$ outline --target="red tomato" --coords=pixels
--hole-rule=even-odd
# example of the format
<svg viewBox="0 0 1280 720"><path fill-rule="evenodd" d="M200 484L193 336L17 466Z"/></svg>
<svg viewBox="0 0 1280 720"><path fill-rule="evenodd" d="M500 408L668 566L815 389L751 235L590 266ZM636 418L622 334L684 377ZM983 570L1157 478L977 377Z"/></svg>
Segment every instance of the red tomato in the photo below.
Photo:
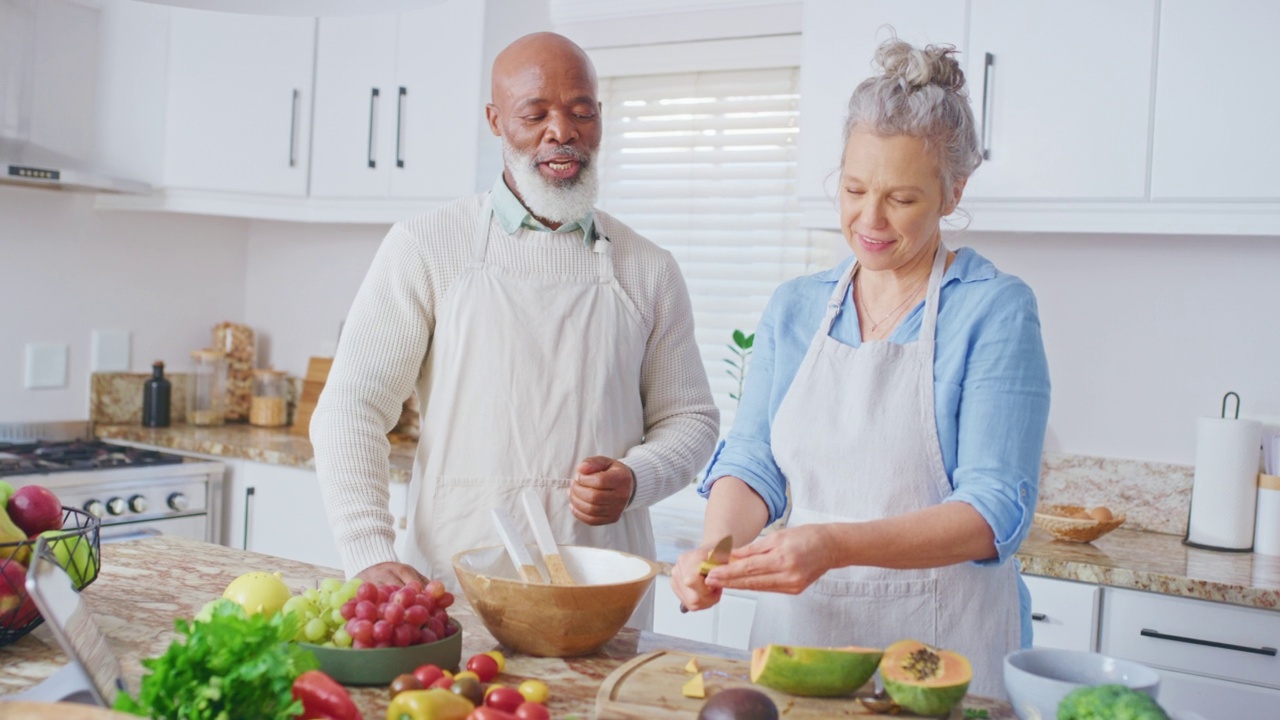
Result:
<svg viewBox="0 0 1280 720"><path fill-rule="evenodd" d="M515 711L515 716L520 720L550 720L550 714L546 706L541 703L529 701L525 701L518 706Z"/></svg>
<svg viewBox="0 0 1280 720"><path fill-rule="evenodd" d="M417 678L424 688L430 687L432 683L444 676L443 670L436 665L432 664L425 664L416 668L412 674Z"/></svg>
<svg viewBox="0 0 1280 720"><path fill-rule="evenodd" d="M450 689L453 684L453 678L446 676L442 676L437 679L427 686L428 689L433 688Z"/></svg>
<svg viewBox="0 0 1280 720"><path fill-rule="evenodd" d="M506 712L490 707L477 707L467 716L467 720L519 720L516 716Z"/></svg>
<svg viewBox="0 0 1280 720"><path fill-rule="evenodd" d="M495 658L487 654L479 654L470 658L467 663L466 669L476 674L479 678L481 682L490 682L499 672L499 665Z"/></svg>
<svg viewBox="0 0 1280 720"><path fill-rule="evenodd" d="M492 690L485 699L485 703L487 707L495 708L504 712L509 713L514 712L519 705L525 701L523 697L517 689L509 687L500 687Z"/></svg>

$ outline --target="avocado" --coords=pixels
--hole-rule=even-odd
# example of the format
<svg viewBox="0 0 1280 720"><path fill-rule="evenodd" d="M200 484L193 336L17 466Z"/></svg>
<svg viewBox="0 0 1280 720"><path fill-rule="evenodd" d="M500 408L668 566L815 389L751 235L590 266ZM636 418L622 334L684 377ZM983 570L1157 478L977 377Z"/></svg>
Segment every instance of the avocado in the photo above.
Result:
<svg viewBox="0 0 1280 720"><path fill-rule="evenodd" d="M748 688L730 688L716 693L703 704L698 716L698 720L778 720L779 714L776 706L770 697L759 691Z"/></svg>

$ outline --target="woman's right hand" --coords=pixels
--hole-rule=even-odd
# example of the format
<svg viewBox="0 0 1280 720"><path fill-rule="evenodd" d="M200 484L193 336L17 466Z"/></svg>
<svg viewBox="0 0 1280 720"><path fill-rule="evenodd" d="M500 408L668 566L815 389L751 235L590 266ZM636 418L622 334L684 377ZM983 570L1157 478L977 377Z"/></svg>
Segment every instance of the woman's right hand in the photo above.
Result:
<svg viewBox="0 0 1280 720"><path fill-rule="evenodd" d="M428 580L413 567L409 565L395 562L382 562L369 567L358 573L356 577L366 582L371 582L401 586L405 585L410 581L416 581L421 584L425 584Z"/></svg>
<svg viewBox="0 0 1280 720"><path fill-rule="evenodd" d="M705 583L705 578L700 572L700 568L713 545L709 545L681 554L672 569L671 588L684 607L690 610L701 610L709 608L718 603L721 597L722 589L708 587Z"/></svg>

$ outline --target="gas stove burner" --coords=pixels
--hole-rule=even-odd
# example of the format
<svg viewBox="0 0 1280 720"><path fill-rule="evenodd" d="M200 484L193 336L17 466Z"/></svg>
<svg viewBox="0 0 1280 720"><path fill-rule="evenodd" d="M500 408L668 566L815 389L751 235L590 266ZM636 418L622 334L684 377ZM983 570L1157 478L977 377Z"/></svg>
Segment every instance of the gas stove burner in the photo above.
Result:
<svg viewBox="0 0 1280 720"><path fill-rule="evenodd" d="M185 460L180 456L166 454L155 451L114 445L101 441L75 441L71 442L0 443L0 477L19 475L113 468L129 466L147 466L181 463Z"/></svg>

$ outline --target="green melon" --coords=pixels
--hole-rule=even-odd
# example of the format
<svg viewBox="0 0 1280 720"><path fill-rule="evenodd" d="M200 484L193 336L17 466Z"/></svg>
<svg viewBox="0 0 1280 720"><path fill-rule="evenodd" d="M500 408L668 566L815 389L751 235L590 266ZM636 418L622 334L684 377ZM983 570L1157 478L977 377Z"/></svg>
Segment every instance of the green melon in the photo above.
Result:
<svg viewBox="0 0 1280 720"><path fill-rule="evenodd" d="M902 708L918 715L937 716L947 714L966 694L972 677L972 670L968 659L958 653L931 647L914 640L904 640L893 644L885 650L879 665L881 679L890 697Z"/></svg>
<svg viewBox="0 0 1280 720"><path fill-rule="evenodd" d="M749 677L753 683L790 694L803 696L832 697L851 694L865 684L875 671L882 655L880 650L860 647L826 648L800 647L771 644L753 650Z"/></svg>

